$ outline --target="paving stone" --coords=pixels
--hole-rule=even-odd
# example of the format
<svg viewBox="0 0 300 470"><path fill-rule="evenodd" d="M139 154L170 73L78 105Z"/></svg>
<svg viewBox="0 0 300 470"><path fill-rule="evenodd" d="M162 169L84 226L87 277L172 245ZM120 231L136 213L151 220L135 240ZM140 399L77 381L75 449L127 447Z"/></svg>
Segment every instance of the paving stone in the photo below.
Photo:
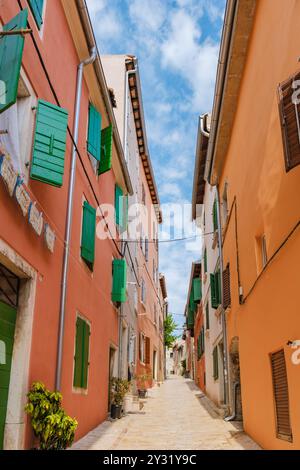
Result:
<svg viewBox="0 0 300 470"><path fill-rule="evenodd" d="M243 430L242 423L225 422L218 412L212 413L215 407L207 398L199 400L199 390L191 385L193 381L179 377L172 377L164 382L160 387L156 387L149 391L147 399L143 400L144 404L143 413L131 413L120 420L114 421L107 421L99 426L73 445L72 450L88 449L95 450L200 450L206 449L211 450L259 450L260 448Z"/></svg>

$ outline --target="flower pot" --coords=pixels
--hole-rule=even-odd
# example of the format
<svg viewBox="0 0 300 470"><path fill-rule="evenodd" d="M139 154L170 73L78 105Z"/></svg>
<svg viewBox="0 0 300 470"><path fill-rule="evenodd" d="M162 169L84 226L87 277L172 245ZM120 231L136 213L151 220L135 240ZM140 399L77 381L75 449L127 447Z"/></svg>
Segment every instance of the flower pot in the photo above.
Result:
<svg viewBox="0 0 300 470"><path fill-rule="evenodd" d="M138 389L138 394L139 398L145 398L146 396L147 390L143 389Z"/></svg>
<svg viewBox="0 0 300 470"><path fill-rule="evenodd" d="M114 419L120 419L121 417L122 406L121 405L117 405L113 404L111 406L111 418Z"/></svg>

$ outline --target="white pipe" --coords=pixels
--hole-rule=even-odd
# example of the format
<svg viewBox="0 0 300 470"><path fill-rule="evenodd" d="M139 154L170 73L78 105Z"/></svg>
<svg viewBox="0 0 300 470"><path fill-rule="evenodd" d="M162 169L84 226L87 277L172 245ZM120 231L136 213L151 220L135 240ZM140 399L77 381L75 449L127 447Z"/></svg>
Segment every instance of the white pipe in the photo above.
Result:
<svg viewBox="0 0 300 470"><path fill-rule="evenodd" d="M91 53L90 57L80 63L78 67L77 76L77 83L75 107L75 112L73 134L74 144L73 142L68 196L68 201L66 221L66 227L64 247L64 255L63 264L62 283L60 305L60 312L57 356L56 375L56 380L55 385L58 392L61 388L62 365L63 351L64 333L65 321L66 299L68 276L69 259L70 249L70 243L73 214L73 199L75 186L77 154L77 148L79 128L80 108L81 103L82 87L83 73L84 67L94 62L97 56L97 50L95 46L91 49Z"/></svg>

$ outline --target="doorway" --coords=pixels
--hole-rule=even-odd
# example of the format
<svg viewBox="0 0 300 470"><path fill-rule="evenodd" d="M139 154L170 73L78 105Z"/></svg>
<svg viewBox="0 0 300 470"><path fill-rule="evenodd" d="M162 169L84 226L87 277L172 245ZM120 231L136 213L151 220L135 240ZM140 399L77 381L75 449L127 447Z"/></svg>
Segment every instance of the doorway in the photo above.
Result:
<svg viewBox="0 0 300 470"><path fill-rule="evenodd" d="M1 396L0 405L0 449L3 450L4 432L6 419L9 389L11 370L15 328L17 312L17 309L8 305L1 301L0 302L0 398Z"/></svg>
<svg viewBox="0 0 300 470"><path fill-rule="evenodd" d="M156 382L157 380L157 351L155 350L153 350L153 378Z"/></svg>
<svg viewBox="0 0 300 470"><path fill-rule="evenodd" d="M114 376L115 371L116 355L116 350L114 347L110 347L109 352L109 368L108 387L108 410L110 413L111 403L111 381Z"/></svg>

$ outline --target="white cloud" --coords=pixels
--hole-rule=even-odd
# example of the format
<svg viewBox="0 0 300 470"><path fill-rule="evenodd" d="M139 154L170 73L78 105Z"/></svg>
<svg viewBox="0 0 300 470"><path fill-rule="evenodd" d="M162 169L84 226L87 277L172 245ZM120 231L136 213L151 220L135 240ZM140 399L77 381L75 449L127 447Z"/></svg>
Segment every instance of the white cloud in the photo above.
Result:
<svg viewBox="0 0 300 470"><path fill-rule="evenodd" d="M193 99L191 102L192 109L198 112L208 111L211 106L214 86L219 45L213 41L207 39L201 44L201 31L195 18L189 15L185 10L181 9L174 12L171 18L171 29L167 38L161 46L162 58L162 65L166 68L170 68L184 78L192 89L193 95Z"/></svg>
<svg viewBox="0 0 300 470"><path fill-rule="evenodd" d="M91 16L99 14L107 5L107 1L105 0L87 0L87 4L89 12Z"/></svg>
<svg viewBox="0 0 300 470"><path fill-rule="evenodd" d="M165 20L167 11L166 10L166 3L159 0L134 0L130 2L129 11L132 21L137 25L139 29L143 30L146 28L152 31L157 31L161 27Z"/></svg>
<svg viewBox="0 0 300 470"><path fill-rule="evenodd" d="M99 45L100 50L103 50L103 45L107 43L107 41L113 39L115 40L121 37L122 29L122 24L115 10L112 9L108 4L107 0L87 0L88 9L90 14L95 34L97 38Z"/></svg>

